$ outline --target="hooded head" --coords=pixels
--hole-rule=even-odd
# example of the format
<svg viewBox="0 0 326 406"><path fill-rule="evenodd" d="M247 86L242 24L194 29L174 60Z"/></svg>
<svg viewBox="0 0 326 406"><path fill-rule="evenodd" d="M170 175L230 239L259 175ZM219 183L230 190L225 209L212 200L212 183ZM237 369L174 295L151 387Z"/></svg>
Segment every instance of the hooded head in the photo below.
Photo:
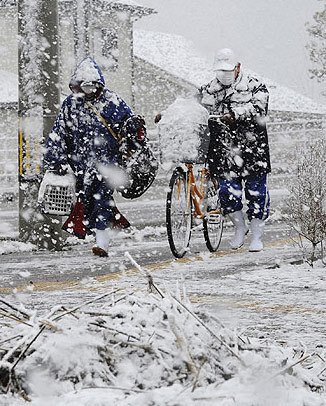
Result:
<svg viewBox="0 0 326 406"><path fill-rule="evenodd" d="M69 86L73 93L78 93L83 94L86 100L94 100L98 98L102 92L105 85L105 81L102 73L99 67L95 61L91 58L87 56L77 67L70 81Z"/></svg>
<svg viewBox="0 0 326 406"><path fill-rule="evenodd" d="M230 86L234 82L236 78L239 73L240 65L239 61L236 59L232 50L227 48L223 48L217 52L215 58L214 67L216 71L216 76L218 80L222 85L226 86Z"/></svg>

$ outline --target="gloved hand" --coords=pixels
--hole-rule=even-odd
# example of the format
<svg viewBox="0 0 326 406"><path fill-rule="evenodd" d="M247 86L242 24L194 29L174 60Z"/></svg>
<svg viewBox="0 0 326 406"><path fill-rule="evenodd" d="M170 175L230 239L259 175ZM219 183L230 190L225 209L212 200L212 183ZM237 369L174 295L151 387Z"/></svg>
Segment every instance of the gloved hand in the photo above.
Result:
<svg viewBox="0 0 326 406"><path fill-rule="evenodd" d="M154 121L154 123L158 123L161 119L162 117L161 113L159 113L155 116Z"/></svg>
<svg viewBox="0 0 326 406"><path fill-rule="evenodd" d="M143 117L139 115L136 115L132 116L128 119L127 119L126 123L128 127L131 130L137 130L139 127L144 126L145 126L145 121Z"/></svg>
<svg viewBox="0 0 326 406"><path fill-rule="evenodd" d="M56 175L64 176L65 175L68 173L68 165L61 164L63 165L54 166L48 169L49 171L50 172L55 174Z"/></svg>
<svg viewBox="0 0 326 406"><path fill-rule="evenodd" d="M235 123L236 121L233 115L231 114L226 114L222 116L221 115L220 120L221 122L230 127L230 128L235 126Z"/></svg>
<svg viewBox="0 0 326 406"><path fill-rule="evenodd" d="M145 122L144 118L138 115L135 115L128 118L123 124L120 134L122 137L120 152L126 156L130 156L134 152L141 146L145 146L147 141L146 134L146 129Z"/></svg>

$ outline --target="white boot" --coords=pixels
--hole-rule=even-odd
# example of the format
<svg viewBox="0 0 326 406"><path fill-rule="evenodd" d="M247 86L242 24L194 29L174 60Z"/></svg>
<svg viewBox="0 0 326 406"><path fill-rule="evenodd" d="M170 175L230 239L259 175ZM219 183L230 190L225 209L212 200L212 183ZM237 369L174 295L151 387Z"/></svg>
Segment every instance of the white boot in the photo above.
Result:
<svg viewBox="0 0 326 406"><path fill-rule="evenodd" d="M264 228L264 220L259 219L257 218L253 218L250 223L250 230L252 234L252 237L249 249L250 252L258 252L262 250L263 250L263 244L262 239Z"/></svg>
<svg viewBox="0 0 326 406"><path fill-rule="evenodd" d="M102 230L96 229L95 235L96 239L96 245L92 250L94 255L101 256L99 257L104 257L108 256L109 238L109 236L107 230Z"/></svg>
<svg viewBox="0 0 326 406"><path fill-rule="evenodd" d="M237 211L229 214L229 218L230 218L235 227L235 233L233 237L230 242L231 248L233 249L237 249L241 247L244 243L245 236L248 232L248 228L245 222L244 216L242 211Z"/></svg>

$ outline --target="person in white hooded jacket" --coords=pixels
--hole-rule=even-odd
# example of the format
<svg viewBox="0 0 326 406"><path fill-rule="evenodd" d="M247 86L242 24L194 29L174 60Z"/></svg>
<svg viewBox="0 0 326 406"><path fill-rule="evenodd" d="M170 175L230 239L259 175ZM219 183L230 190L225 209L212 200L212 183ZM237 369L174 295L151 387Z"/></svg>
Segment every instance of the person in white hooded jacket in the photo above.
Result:
<svg viewBox="0 0 326 406"><path fill-rule="evenodd" d="M252 236L249 251L259 251L263 249L263 244L262 240L264 223L269 214L270 201L267 186L267 175L271 170L268 139L266 127L266 117L268 110L269 93L265 85L258 79L242 71L240 62L236 59L233 52L226 48L217 53L215 66L216 70L216 77L210 82L200 88L200 101L208 110L211 115L209 120L210 142L208 157L209 171L218 179L220 190L219 192L223 214L228 215L235 227L235 233L230 243L233 249L239 249L244 243L245 237L249 230L244 217L242 199L243 187L248 207L247 214Z"/></svg>

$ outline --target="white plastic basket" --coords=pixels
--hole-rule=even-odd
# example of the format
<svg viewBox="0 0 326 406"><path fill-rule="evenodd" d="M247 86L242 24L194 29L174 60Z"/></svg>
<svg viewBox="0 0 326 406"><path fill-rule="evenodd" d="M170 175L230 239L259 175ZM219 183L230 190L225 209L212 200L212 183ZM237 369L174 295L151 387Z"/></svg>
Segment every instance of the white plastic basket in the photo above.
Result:
<svg viewBox="0 0 326 406"><path fill-rule="evenodd" d="M70 214L72 207L76 201L75 186L75 178L73 174L69 173L63 175L59 175L47 170L40 185L38 197L38 201L43 213L53 215L66 216Z"/></svg>

